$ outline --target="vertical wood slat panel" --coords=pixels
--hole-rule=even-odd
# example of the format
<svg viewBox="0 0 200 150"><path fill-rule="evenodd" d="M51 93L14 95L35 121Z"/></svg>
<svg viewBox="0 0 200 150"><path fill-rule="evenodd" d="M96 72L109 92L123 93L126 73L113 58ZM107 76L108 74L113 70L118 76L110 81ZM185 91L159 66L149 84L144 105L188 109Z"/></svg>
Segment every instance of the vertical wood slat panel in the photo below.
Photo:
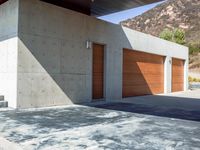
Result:
<svg viewBox="0 0 200 150"><path fill-rule="evenodd" d="M164 57L162 56L141 52L125 49L123 51L123 94L122 92L123 97L140 96L142 95L159 94L164 92Z"/></svg>
<svg viewBox="0 0 200 150"><path fill-rule="evenodd" d="M97 44L93 44L93 73L92 77L93 75L92 88L92 97L94 100L97 99L102 99L104 95L104 46L102 45Z"/></svg>
<svg viewBox="0 0 200 150"><path fill-rule="evenodd" d="M184 89L184 60L179 59L175 58L172 58L172 92L174 92L183 91Z"/></svg>

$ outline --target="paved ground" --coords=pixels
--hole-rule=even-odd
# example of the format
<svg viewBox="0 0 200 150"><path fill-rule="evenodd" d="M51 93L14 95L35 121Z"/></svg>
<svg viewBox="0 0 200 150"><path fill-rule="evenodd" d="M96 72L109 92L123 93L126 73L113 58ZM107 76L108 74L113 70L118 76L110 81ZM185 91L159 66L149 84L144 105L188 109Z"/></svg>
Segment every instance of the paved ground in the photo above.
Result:
<svg viewBox="0 0 200 150"><path fill-rule="evenodd" d="M161 107L178 109L191 110L200 110L200 89L196 90L194 90L185 92L181 92L166 94L156 95L148 96L144 96L129 98L124 99L123 102L137 104L142 104L148 106L152 106Z"/></svg>
<svg viewBox="0 0 200 150"><path fill-rule="evenodd" d="M147 105L136 103L111 103L107 104L102 104L90 106L72 106L54 109L44 109L33 111L19 111L17 112L9 110L0 112L0 135L11 142L19 144L20 147L26 150L51 150L86 149L90 150L107 149L119 150L123 149L166 150L200 150L200 109L183 109L172 107L167 107L155 105ZM193 99L194 102L199 101L198 99ZM173 94L172 98L176 99ZM147 96L145 100L149 100Z"/></svg>

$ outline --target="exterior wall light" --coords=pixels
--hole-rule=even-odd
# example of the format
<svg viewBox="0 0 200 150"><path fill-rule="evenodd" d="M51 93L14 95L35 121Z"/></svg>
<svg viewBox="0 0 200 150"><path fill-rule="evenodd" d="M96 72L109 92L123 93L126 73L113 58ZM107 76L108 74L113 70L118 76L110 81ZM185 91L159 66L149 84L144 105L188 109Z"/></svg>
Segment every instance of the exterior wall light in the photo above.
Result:
<svg viewBox="0 0 200 150"><path fill-rule="evenodd" d="M86 47L87 49L91 49L92 47L92 42L89 40L87 40L86 43Z"/></svg>

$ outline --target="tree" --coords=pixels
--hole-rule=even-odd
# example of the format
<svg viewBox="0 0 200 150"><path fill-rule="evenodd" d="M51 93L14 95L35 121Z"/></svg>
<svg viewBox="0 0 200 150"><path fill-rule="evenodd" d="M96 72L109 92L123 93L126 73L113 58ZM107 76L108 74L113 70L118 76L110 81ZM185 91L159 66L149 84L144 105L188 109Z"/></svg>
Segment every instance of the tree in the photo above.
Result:
<svg viewBox="0 0 200 150"><path fill-rule="evenodd" d="M167 28L166 28L160 33L159 37L166 40L171 41L172 41L173 37L173 32Z"/></svg>
<svg viewBox="0 0 200 150"><path fill-rule="evenodd" d="M200 52L200 41L198 42L192 42L186 45L189 47L189 53L192 55L196 54Z"/></svg>
<svg viewBox="0 0 200 150"><path fill-rule="evenodd" d="M176 43L183 45L186 43L185 40L185 32L183 30L179 29L174 29L173 34L173 41Z"/></svg>
<svg viewBox="0 0 200 150"><path fill-rule="evenodd" d="M166 28L160 33L159 37L163 39L177 43L183 45L186 43L185 40L185 32L183 30L179 29L175 28L177 29L171 30L167 28Z"/></svg>

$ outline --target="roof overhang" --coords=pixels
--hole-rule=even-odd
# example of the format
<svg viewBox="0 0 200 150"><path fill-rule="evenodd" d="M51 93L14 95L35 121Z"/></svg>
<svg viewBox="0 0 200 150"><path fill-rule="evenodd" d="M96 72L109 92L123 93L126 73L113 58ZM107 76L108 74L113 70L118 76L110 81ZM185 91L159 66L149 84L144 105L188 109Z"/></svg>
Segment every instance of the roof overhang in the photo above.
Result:
<svg viewBox="0 0 200 150"><path fill-rule="evenodd" d="M55 5L62 7L76 11L82 13L89 15L96 16L101 16L117 12L133 8L149 4L162 1L164 0L41 0ZM0 4L1 4L7 1L8 0L0 0Z"/></svg>
<svg viewBox="0 0 200 150"><path fill-rule="evenodd" d="M43 1L63 7L69 9L79 12L89 15L96 16L101 16L117 12L133 8L149 4L162 1L163 0L41 0Z"/></svg>
<svg viewBox="0 0 200 150"><path fill-rule="evenodd" d="M0 0L0 5L7 1L9 0Z"/></svg>

